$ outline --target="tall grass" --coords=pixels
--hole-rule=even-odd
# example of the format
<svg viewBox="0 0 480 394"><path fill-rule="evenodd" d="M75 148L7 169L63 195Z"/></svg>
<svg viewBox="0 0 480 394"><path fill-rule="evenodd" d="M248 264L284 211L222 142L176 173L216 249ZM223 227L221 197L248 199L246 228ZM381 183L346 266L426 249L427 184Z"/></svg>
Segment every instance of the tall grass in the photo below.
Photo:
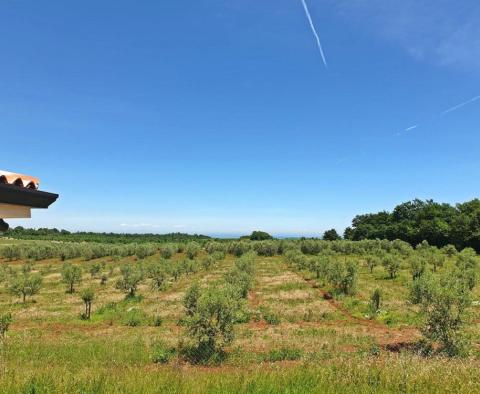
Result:
<svg viewBox="0 0 480 394"><path fill-rule="evenodd" d="M38 393L225 393L405 393L424 393L441 392L470 393L478 392L480 385L478 365L467 362L440 360L426 360L403 356L397 357L393 356L383 360L353 358L331 361L323 365L300 364L296 366L264 366L241 370L209 369L177 366L159 367L137 367L133 366L107 369L93 368L87 365L82 369L73 371L66 366L53 368L47 364L40 368L33 370L19 366L7 368L0 378L0 386L3 393L33 392Z"/></svg>

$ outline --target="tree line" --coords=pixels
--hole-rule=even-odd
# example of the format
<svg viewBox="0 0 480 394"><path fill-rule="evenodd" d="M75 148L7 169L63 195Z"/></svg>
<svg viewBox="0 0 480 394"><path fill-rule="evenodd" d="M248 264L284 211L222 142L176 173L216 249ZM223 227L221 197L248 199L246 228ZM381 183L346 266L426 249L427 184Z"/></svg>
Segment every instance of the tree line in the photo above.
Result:
<svg viewBox="0 0 480 394"><path fill-rule="evenodd" d="M480 199L475 199L453 206L446 203L439 203L432 200L422 200L417 199L401 204L395 207L392 212L383 211L374 213L359 215L354 218L351 226L344 231L344 238L355 241L367 239L382 239L391 240L400 239L414 246L425 240L431 245L442 247L449 245L453 245L459 250L469 247L480 253Z"/></svg>
<svg viewBox="0 0 480 394"><path fill-rule="evenodd" d="M70 242L85 242L108 243L116 244L135 243L170 242L177 242L200 241L211 239L205 235L180 233L154 234L103 233L89 232L70 232L66 230L60 230L55 228L51 229L45 228L31 229L18 226L7 231L4 236L16 239L29 240L48 240Z"/></svg>

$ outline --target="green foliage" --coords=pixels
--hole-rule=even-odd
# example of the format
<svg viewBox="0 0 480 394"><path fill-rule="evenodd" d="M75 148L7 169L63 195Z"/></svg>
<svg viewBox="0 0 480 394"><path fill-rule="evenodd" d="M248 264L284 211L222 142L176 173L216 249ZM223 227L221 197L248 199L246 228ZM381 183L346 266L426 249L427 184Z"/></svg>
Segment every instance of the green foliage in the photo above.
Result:
<svg viewBox="0 0 480 394"><path fill-rule="evenodd" d="M136 293L138 285L144 280L144 274L142 268L138 266L134 266L130 264L126 264L121 267L120 271L122 276L122 278L118 280L116 284L116 288L125 292L126 292L128 297L134 297Z"/></svg>
<svg viewBox="0 0 480 394"><path fill-rule="evenodd" d="M92 264L89 269L89 271L91 275L92 278L97 276L100 272L102 267L101 268L101 264L97 263L96 264Z"/></svg>
<svg viewBox="0 0 480 394"><path fill-rule="evenodd" d="M85 319L90 319L91 313L91 309L92 303L94 299L94 293L93 289L89 288L85 289L81 292L80 296L85 305L85 311L83 317Z"/></svg>
<svg viewBox="0 0 480 394"><path fill-rule="evenodd" d="M160 291L165 289L167 276L166 269L166 264L162 261L150 265L147 270L147 275L151 280L151 288L156 291Z"/></svg>
<svg viewBox="0 0 480 394"><path fill-rule="evenodd" d="M137 308L130 308L132 309L128 310L125 316L123 321L124 325L132 327L136 327L142 325L146 318L145 314L141 309Z"/></svg>
<svg viewBox="0 0 480 394"><path fill-rule="evenodd" d="M373 318L379 313L381 304L381 292L378 288L374 290L370 299L370 313L372 318Z"/></svg>
<svg viewBox="0 0 480 394"><path fill-rule="evenodd" d="M474 248L478 253L480 249L480 200L476 199L454 206L437 203L432 200L423 201L418 199L397 205L391 213L385 211L373 214L358 215L352 221L352 226L346 229L345 238L352 240L375 239L386 239L391 240L400 239L415 246L425 240L431 245L442 247L453 244L458 250L468 247ZM450 248L450 253L454 251Z"/></svg>
<svg viewBox="0 0 480 394"><path fill-rule="evenodd" d="M233 341L234 335L234 326L238 309L238 303L224 288L209 288L201 292L196 288L187 292L184 303L186 310L186 315L185 325L189 343L182 347L182 354L192 362L196 363L210 361L214 355L223 354L225 346L229 345Z"/></svg>
<svg viewBox="0 0 480 394"><path fill-rule="evenodd" d="M10 293L17 296L21 296L24 304L27 296L32 296L36 294L40 291L42 284L42 278L40 274L21 274L12 278L9 288Z"/></svg>
<svg viewBox="0 0 480 394"><path fill-rule="evenodd" d="M323 240L328 241L336 241L341 239L341 237L334 228L329 230L325 231L323 235Z"/></svg>
<svg viewBox="0 0 480 394"><path fill-rule="evenodd" d="M277 254L278 250L278 242L272 241L258 241L253 245L253 249L258 255L263 256L273 256Z"/></svg>
<svg viewBox="0 0 480 394"><path fill-rule="evenodd" d="M370 271L370 273L373 273L374 268L379 265L380 265L380 259L378 256L374 255L368 255L366 258L366 264Z"/></svg>
<svg viewBox="0 0 480 394"><path fill-rule="evenodd" d="M333 261L328 265L326 277L328 281L335 290L341 293L348 295L354 294L356 290L358 268L355 262L349 261L346 262L342 261Z"/></svg>
<svg viewBox="0 0 480 394"><path fill-rule="evenodd" d="M13 319L11 313L2 313L4 314L0 314L0 338L2 341L5 337L10 325L13 321Z"/></svg>
<svg viewBox="0 0 480 394"><path fill-rule="evenodd" d="M410 268L412 276L412 279L415 280L419 278L419 277L423 275L427 267L426 262L426 260L421 257L419 257L415 256L410 259Z"/></svg>
<svg viewBox="0 0 480 394"><path fill-rule="evenodd" d="M172 244L168 243L164 245L163 244L160 248L160 251L161 257L165 259L169 259L176 253L176 249Z"/></svg>
<svg viewBox="0 0 480 394"><path fill-rule="evenodd" d="M187 243L185 251L188 258L192 260L197 256L201 248L199 244L196 242L194 241Z"/></svg>
<svg viewBox="0 0 480 394"><path fill-rule="evenodd" d="M397 277L398 270L400 269L400 259L398 256L392 255L385 255L382 261L382 264L388 273L391 280Z"/></svg>
<svg viewBox="0 0 480 394"><path fill-rule="evenodd" d="M277 350L276 349L272 350L266 355L265 360L271 362L275 362L288 360L291 361L300 359L303 355L303 350L295 348L289 348L283 347Z"/></svg>
<svg viewBox="0 0 480 394"><path fill-rule="evenodd" d="M468 345L462 330L464 323L466 309L471 303L471 291L459 277L457 272L447 271L440 276L428 275L425 274L415 281L412 287L410 299L413 303L421 304L425 319L425 323L422 329L423 334L428 341L439 342L442 346L442 351L449 356L456 356L465 354L468 350Z"/></svg>
<svg viewBox="0 0 480 394"><path fill-rule="evenodd" d="M68 287L67 292L71 294L75 293L75 287L74 289L75 284L79 284L82 279L82 271L79 265L73 265L69 263L65 263L62 268L61 274L63 282L67 284Z"/></svg>
<svg viewBox="0 0 480 394"><path fill-rule="evenodd" d="M271 325L277 325L281 323L281 319L279 315L271 310L263 307L262 314L264 321Z"/></svg>
<svg viewBox="0 0 480 394"><path fill-rule="evenodd" d="M249 237L250 240L253 241L259 241L270 240L274 238L269 234L267 232L261 231L253 231Z"/></svg>
<svg viewBox="0 0 480 394"><path fill-rule="evenodd" d="M127 234L83 232L77 232L73 233L63 230L42 228L38 229L28 229L18 226L8 231L5 235L11 238L30 240L48 240L79 243L80 242L90 242L114 244L123 244L165 242L183 242L192 240L199 241L209 240L210 237L202 235L191 235L182 233L156 234Z"/></svg>
<svg viewBox="0 0 480 394"><path fill-rule="evenodd" d="M175 348L169 346L163 341L159 340L154 343L152 347L151 354L151 359L153 363L164 364L168 363L171 359L175 356L176 352Z"/></svg>

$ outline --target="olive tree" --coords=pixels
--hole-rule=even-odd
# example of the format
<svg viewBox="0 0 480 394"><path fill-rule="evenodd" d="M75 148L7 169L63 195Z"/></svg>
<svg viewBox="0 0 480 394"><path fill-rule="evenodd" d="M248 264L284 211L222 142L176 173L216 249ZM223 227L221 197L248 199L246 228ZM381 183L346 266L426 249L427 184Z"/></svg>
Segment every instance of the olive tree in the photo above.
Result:
<svg viewBox="0 0 480 394"><path fill-rule="evenodd" d="M82 279L82 272L81 267L77 265L73 265L69 263L65 263L62 268L61 273L63 282L67 284L68 287L67 292L71 294L75 293L75 285L80 283Z"/></svg>
<svg viewBox="0 0 480 394"><path fill-rule="evenodd" d="M2 341L5 337L10 325L12 322L13 321L11 313L6 313L1 315L0 316L0 338Z"/></svg>
<svg viewBox="0 0 480 394"><path fill-rule="evenodd" d="M151 286L152 290L159 291L165 289L165 284L167 277L166 273L165 264L159 263L155 263L148 267L147 275L151 280Z"/></svg>
<svg viewBox="0 0 480 394"><path fill-rule="evenodd" d="M161 254L162 258L169 259L175 254L176 250L176 248L171 244L164 244L160 249L160 256Z"/></svg>
<svg viewBox="0 0 480 394"><path fill-rule="evenodd" d="M200 250L200 246L197 242L193 241L187 244L185 251L187 255L188 258L192 260L197 256Z"/></svg>
<svg viewBox="0 0 480 394"><path fill-rule="evenodd" d="M383 259L382 264L389 274L390 279L392 279L396 278L398 271L400 268L400 264L399 257L394 255L386 255Z"/></svg>
<svg viewBox="0 0 480 394"><path fill-rule="evenodd" d="M223 354L225 346L229 345L234 340L234 325L238 308L238 302L230 296L228 292L221 288L210 288L201 292L197 289L188 293L184 301L186 312L186 318L185 322L188 345L184 350L184 354L193 362L203 362L209 360L215 355L219 355Z"/></svg>
<svg viewBox="0 0 480 394"><path fill-rule="evenodd" d="M91 313L91 309L92 303L94 299L94 291L90 288L86 288L88 289L84 289L81 293L81 298L85 305L85 311L83 316L86 320L90 319Z"/></svg>
<svg viewBox="0 0 480 394"><path fill-rule="evenodd" d="M127 264L122 266L120 270L122 277L118 280L116 284L116 288L126 292L128 297L134 297L136 293L138 285L143 281L144 277L143 270L139 267Z"/></svg>
<svg viewBox="0 0 480 394"><path fill-rule="evenodd" d="M410 298L412 303L421 305L425 320L422 328L422 332L425 338L430 341L440 343L442 352L450 356L463 355L467 350L467 343L462 331L465 321L466 309L471 305L471 291L459 277L458 273L449 271L440 276L436 276L432 274L424 274L419 279L415 280L412 286Z"/></svg>
<svg viewBox="0 0 480 394"><path fill-rule="evenodd" d="M10 293L17 296L21 296L24 304L27 296L32 296L36 294L40 291L42 283L42 278L40 274L22 274L12 278L9 288Z"/></svg>

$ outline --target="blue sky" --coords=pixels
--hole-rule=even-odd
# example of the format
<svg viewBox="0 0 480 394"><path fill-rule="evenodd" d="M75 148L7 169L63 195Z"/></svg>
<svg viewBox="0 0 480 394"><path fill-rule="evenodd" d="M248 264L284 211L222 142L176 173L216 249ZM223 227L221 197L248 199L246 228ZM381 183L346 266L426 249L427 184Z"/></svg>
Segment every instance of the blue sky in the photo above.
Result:
<svg viewBox="0 0 480 394"><path fill-rule="evenodd" d="M35 211L31 221L12 220L10 225L45 226L78 230L129 232L194 232L212 234L240 234L259 228L277 234L313 235L332 227L342 231L356 214L391 208L398 203L418 197L454 203L478 197L480 158L480 99L447 113L443 112L480 95L480 5L478 1L306 0L328 62L325 68L300 0L254 1L186 0L166 1L84 1L80 2L7 0L0 3L0 132L3 148L1 169L40 176L43 189L60 193L60 200L47 211Z"/></svg>

